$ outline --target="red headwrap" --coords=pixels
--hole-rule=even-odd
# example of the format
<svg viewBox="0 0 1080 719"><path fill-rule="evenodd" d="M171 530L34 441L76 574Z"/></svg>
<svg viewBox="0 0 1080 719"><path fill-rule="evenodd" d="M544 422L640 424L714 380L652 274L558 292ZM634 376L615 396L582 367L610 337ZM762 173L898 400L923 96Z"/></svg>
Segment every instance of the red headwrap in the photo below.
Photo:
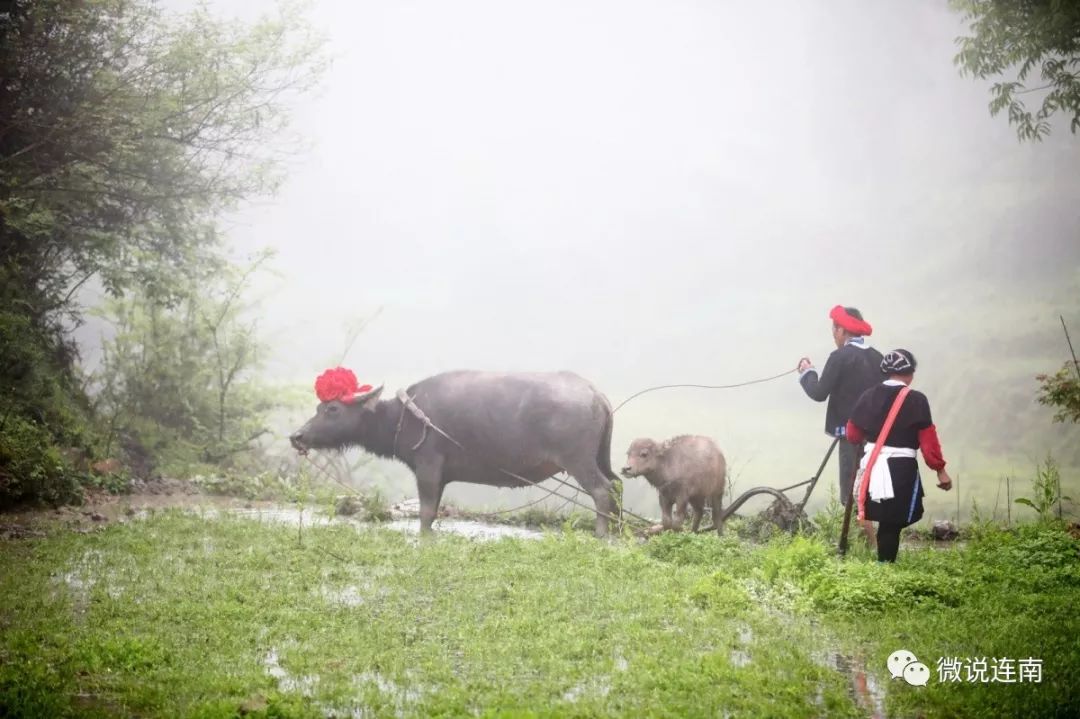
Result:
<svg viewBox="0 0 1080 719"><path fill-rule="evenodd" d="M345 403L353 403L357 395L361 395L372 390L372 385L359 386L355 374L351 370L341 367L325 370L315 381L315 391L320 401L324 402L339 400Z"/></svg>
<svg viewBox="0 0 1080 719"><path fill-rule="evenodd" d="M838 326L854 335L861 336L868 336L872 334L872 325L847 313L843 306L837 305L830 311L829 316L832 321Z"/></svg>

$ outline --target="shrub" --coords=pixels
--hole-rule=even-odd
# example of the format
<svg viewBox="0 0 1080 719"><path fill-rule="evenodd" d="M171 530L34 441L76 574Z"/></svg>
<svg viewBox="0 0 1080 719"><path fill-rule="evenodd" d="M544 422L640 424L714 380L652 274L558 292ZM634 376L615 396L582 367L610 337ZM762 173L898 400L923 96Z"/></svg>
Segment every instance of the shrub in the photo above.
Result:
<svg viewBox="0 0 1080 719"><path fill-rule="evenodd" d="M928 605L956 606L960 601L960 585L956 579L945 574L927 573L874 562L834 562L815 577L810 576L806 582L810 587L809 595L815 607L822 610L836 610L854 613L875 613L895 608Z"/></svg>
<svg viewBox="0 0 1080 719"><path fill-rule="evenodd" d="M765 552L763 567L765 577L771 581L782 579L794 580L801 577L812 577L818 575L833 558L830 551L820 540L799 536L787 541L780 540L769 545Z"/></svg>
<svg viewBox="0 0 1080 719"><path fill-rule="evenodd" d="M392 518L390 510L390 505L389 501L383 493L379 489L375 488L361 495L361 503L364 517L369 521L375 521L377 522L388 521Z"/></svg>
<svg viewBox="0 0 1080 719"><path fill-rule="evenodd" d="M88 457L92 455L94 435L85 398L69 365L73 350L25 309L32 303L19 290L19 283L0 267L0 298L7 306L0 308L0 507L36 501L54 504L77 500L80 495L78 484L80 476L65 458L60 448L71 448Z"/></svg>
<svg viewBox="0 0 1080 719"><path fill-rule="evenodd" d="M54 445L52 436L45 428L22 417L7 417L0 435L0 507L10 506L21 503L40 501L55 505L78 501L81 497L78 476Z"/></svg>
<svg viewBox="0 0 1080 719"><path fill-rule="evenodd" d="M789 541L775 541L764 550L762 569L765 578L775 584L789 584L801 590L815 608L825 611L834 610L856 613L871 613L894 607L931 603L953 605L959 602L959 582L946 572L929 572L920 567L911 568L849 558L845 560L837 559L830 547L817 538L796 537Z"/></svg>
<svg viewBox="0 0 1080 719"><path fill-rule="evenodd" d="M1080 584L1080 543L1059 525L1047 524L1030 524L1019 526L1012 530L989 532L972 541L967 552L967 556L970 574L982 582L995 587L1011 586L1031 590L1048 589L1055 586L1069 586Z"/></svg>
<svg viewBox="0 0 1080 719"><path fill-rule="evenodd" d="M690 592L690 599L697 605L703 608L714 608L729 611L736 611L750 606L750 597L744 588L740 586L732 575L725 571L721 570L712 573L698 581Z"/></svg>
<svg viewBox="0 0 1080 719"><path fill-rule="evenodd" d="M1013 502L1033 508L1038 514L1040 522L1054 521L1055 504L1060 514L1062 501L1071 501L1070 497L1061 497L1061 478L1057 462L1049 455L1044 462L1036 464L1036 475L1032 484L1033 496L1029 498L1025 497L1019 497Z"/></svg>
<svg viewBox="0 0 1080 719"><path fill-rule="evenodd" d="M236 497L254 500L262 500L292 498L297 489L288 480L273 472L250 473L242 472L217 472L210 468L208 472L194 475L190 480L193 484L206 493Z"/></svg>
<svg viewBox="0 0 1080 719"><path fill-rule="evenodd" d="M719 538L714 534L694 534L687 532L665 532L649 540L646 546L646 551L653 559L680 565L713 565L729 563L744 554L747 550L736 538L728 535Z"/></svg>
<svg viewBox="0 0 1080 719"><path fill-rule="evenodd" d="M845 507L840 503L835 486L830 486L829 498L825 506L815 514L812 520L812 525L824 541L834 545L838 542L842 526Z"/></svg>

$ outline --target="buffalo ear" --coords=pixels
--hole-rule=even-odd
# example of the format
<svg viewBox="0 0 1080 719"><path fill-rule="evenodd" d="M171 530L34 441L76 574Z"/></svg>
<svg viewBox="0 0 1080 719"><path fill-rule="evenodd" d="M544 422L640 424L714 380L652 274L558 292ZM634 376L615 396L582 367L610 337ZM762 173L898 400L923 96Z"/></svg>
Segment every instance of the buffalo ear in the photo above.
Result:
<svg viewBox="0 0 1080 719"><path fill-rule="evenodd" d="M381 385L376 388L364 394L357 397L357 400L365 411L374 411L385 385Z"/></svg>

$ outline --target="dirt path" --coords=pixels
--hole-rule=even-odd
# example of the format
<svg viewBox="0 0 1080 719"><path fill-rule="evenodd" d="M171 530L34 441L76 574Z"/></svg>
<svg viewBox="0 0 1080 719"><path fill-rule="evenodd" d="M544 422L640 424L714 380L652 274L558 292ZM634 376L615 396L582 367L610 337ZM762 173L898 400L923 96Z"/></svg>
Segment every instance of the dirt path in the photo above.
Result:
<svg viewBox="0 0 1080 719"><path fill-rule="evenodd" d="M58 524L80 533L93 532L111 523L127 521L132 518L165 509L177 508L194 510L203 509L228 510L251 509L269 509L280 506L280 502L264 501L205 494L188 484L180 482L164 482L147 486L144 491L128 494L89 493L83 505L54 508L26 508L0 513L0 538L5 539L44 535L44 529Z"/></svg>

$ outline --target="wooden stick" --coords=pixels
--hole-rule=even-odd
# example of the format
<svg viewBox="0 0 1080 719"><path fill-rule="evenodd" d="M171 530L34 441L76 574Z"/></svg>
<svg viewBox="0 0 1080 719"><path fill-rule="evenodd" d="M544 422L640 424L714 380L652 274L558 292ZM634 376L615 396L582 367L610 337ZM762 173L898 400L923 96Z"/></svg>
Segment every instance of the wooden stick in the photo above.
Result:
<svg viewBox="0 0 1080 719"><path fill-rule="evenodd" d="M1000 496L1001 478L999 478L999 482L997 486L997 490L995 496L995 502L992 513L992 519L996 524L996 512L998 507Z"/></svg>
<svg viewBox="0 0 1080 719"><path fill-rule="evenodd" d="M1007 505L1007 527L1011 527L1011 479L1009 475L1006 475Z"/></svg>
<svg viewBox="0 0 1080 719"><path fill-rule="evenodd" d="M1062 492L1061 485L1060 472L1057 476L1057 495L1058 513L1058 517L1059 521L1062 520L1063 515L1062 512Z"/></svg>
<svg viewBox="0 0 1080 719"><path fill-rule="evenodd" d="M853 505L853 498L849 495L848 500L845 505L844 515L841 532L838 545L838 552L840 556L845 556L848 548L848 536L852 511Z"/></svg>
<svg viewBox="0 0 1080 719"><path fill-rule="evenodd" d="M1063 316L1059 315L1070 351L1072 356L1078 379L1080 379L1080 361L1078 361L1076 353L1071 341Z"/></svg>
<svg viewBox="0 0 1080 719"><path fill-rule="evenodd" d="M838 545L838 552L840 556L845 556L848 548L848 537L854 501L854 485L858 464L856 461L856 468L851 477L851 487L847 501L845 505L844 517Z"/></svg>
<svg viewBox="0 0 1080 719"><path fill-rule="evenodd" d="M957 509L956 522L959 527L960 521L961 502L959 486L960 482L960 477L958 473L954 481L954 488L956 489L957 503Z"/></svg>

